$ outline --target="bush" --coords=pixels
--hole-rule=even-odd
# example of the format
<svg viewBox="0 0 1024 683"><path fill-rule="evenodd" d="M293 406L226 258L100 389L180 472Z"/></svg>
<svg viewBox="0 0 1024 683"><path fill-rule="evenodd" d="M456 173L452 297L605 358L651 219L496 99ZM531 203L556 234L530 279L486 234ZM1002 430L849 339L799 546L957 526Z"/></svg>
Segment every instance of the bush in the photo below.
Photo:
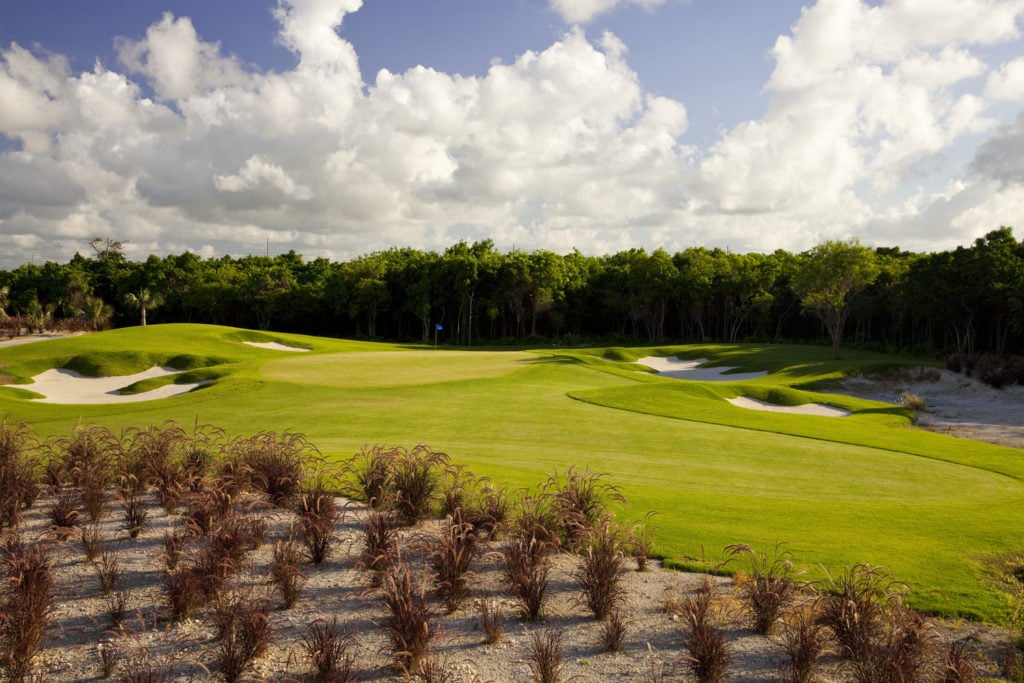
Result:
<svg viewBox="0 0 1024 683"><path fill-rule="evenodd" d="M626 500L617 487L602 480L605 475L569 467L561 477L556 470L549 478L545 487L554 492L555 504L561 525L560 538L572 551L579 548L591 530L608 515L608 506L613 502L625 504Z"/></svg>
<svg viewBox="0 0 1024 683"><path fill-rule="evenodd" d="M758 634L765 635L770 632L785 607L794 597L796 586L792 577L794 570L791 553L782 549L782 544L777 544L772 554L762 551L755 551L746 544L739 543L725 547L725 553L728 560L738 557L745 558L748 573L737 576L736 581L740 597L747 612L752 616L755 630Z"/></svg>
<svg viewBox="0 0 1024 683"><path fill-rule="evenodd" d="M78 495L76 491L68 486L56 493L56 498L47 511L51 522L50 531L58 539L63 541L71 538L78 523L79 513L77 509Z"/></svg>
<svg viewBox="0 0 1024 683"><path fill-rule="evenodd" d="M379 585L384 573L390 568L397 559L398 553L397 532L398 526L397 517L394 512L372 512L363 527L362 540L363 548L357 565L373 573L372 585Z"/></svg>
<svg viewBox="0 0 1024 683"><path fill-rule="evenodd" d="M485 636L485 643L490 644L497 643L502 639L504 632L503 616L501 610L500 603L492 600L480 600L478 609L480 624Z"/></svg>
<svg viewBox="0 0 1024 683"><path fill-rule="evenodd" d="M873 644L881 640L884 635L889 611L902 603L902 597L905 587L891 579L883 570L863 564L857 564L846 568L836 579L827 574L818 603L821 622L830 628L843 658L854 660L862 660L869 655Z"/></svg>
<svg viewBox="0 0 1024 683"><path fill-rule="evenodd" d="M38 464L32 455L35 445L31 431L27 424L9 422L6 418L0 422L0 490L3 494L0 498L0 529L18 525L21 510L29 508L37 498L39 490L37 478L37 470Z"/></svg>
<svg viewBox="0 0 1024 683"><path fill-rule="evenodd" d="M454 612L468 596L469 591L467 577L471 563L477 552L477 541L472 524L463 521L461 511L457 509L454 514L446 517L431 544L430 555L434 576L435 591L449 613Z"/></svg>
<svg viewBox="0 0 1024 683"><path fill-rule="evenodd" d="M217 606L211 617L215 632L214 657L216 667L221 677L228 683L234 683L240 680L253 661L265 652L271 642L272 632L268 616L269 608L264 600L252 600L250 596L238 596L223 602Z"/></svg>
<svg viewBox="0 0 1024 683"><path fill-rule="evenodd" d="M699 683L718 683L724 679L726 669L731 658L724 632L716 626L716 586L709 577L705 577L703 583L696 593L683 598L682 611L685 632L684 643L686 654L683 658L692 673Z"/></svg>
<svg viewBox="0 0 1024 683"><path fill-rule="evenodd" d="M533 680L538 683L555 683L559 681L563 664L563 657L562 648L563 634L560 630L547 629L542 632L535 631L531 633L530 646L531 661L529 665L533 675Z"/></svg>
<svg viewBox="0 0 1024 683"><path fill-rule="evenodd" d="M625 591L622 585L622 574L625 568L624 554L625 538L624 532L607 517L590 531L579 564L573 571L573 577L580 585L584 597L583 601L598 620L603 620L616 610L625 596Z"/></svg>
<svg viewBox="0 0 1024 683"><path fill-rule="evenodd" d="M328 559L334 539L335 526L340 518L333 496L322 483L318 483L301 494L296 512L299 516L299 524L302 534L302 540L306 548L309 559L315 566Z"/></svg>
<svg viewBox="0 0 1024 683"><path fill-rule="evenodd" d="M280 541L274 544L272 561L270 567L270 579L281 595L283 607L288 610L296 604L306 579L302 574L300 568L300 559L298 547L291 538L286 541Z"/></svg>
<svg viewBox="0 0 1024 683"><path fill-rule="evenodd" d="M819 622L814 602L800 605L783 616L781 634L783 648L786 654L787 663L782 676L787 683L808 683L813 679L815 668L827 642L826 626Z"/></svg>
<svg viewBox="0 0 1024 683"><path fill-rule="evenodd" d="M3 545L2 574L3 585L0 589L0 668L10 681L20 682L30 679L33 663L42 648L45 635L50 625L55 586L55 581L50 558L42 544L27 545L18 537L9 537Z"/></svg>
<svg viewBox="0 0 1024 683"><path fill-rule="evenodd" d="M283 508L291 506L300 492L306 465L320 458L319 451L303 436L299 434L264 432L248 438L232 441L228 447L229 454L244 465L254 489L265 494L272 505Z"/></svg>
<svg viewBox="0 0 1024 683"><path fill-rule="evenodd" d="M389 615L385 624L385 629L397 670L404 675L412 675L418 673L421 661L430 643L437 635L435 627L431 622L426 596L427 581L416 581L411 570L403 564L398 564L385 573L379 591Z"/></svg>
<svg viewBox="0 0 1024 683"><path fill-rule="evenodd" d="M533 538L527 539L522 536L513 536L507 543L503 551L504 565L504 575L510 590L517 601L523 617L534 622L541 618L548 594L550 566L545 555L543 543Z"/></svg>
<svg viewBox="0 0 1024 683"><path fill-rule="evenodd" d="M357 681L352 674L354 659L350 652L355 643L354 635L339 624L335 616L329 621L320 619L311 623L305 632L302 643L311 665L315 672L314 679L317 683L348 683Z"/></svg>
<svg viewBox="0 0 1024 683"><path fill-rule="evenodd" d="M441 474L448 464L448 455L434 451L428 446L421 444L409 451L402 451L394 465L392 484L395 498L395 505L403 525L414 525L429 514L439 491Z"/></svg>
<svg viewBox="0 0 1024 683"><path fill-rule="evenodd" d="M623 651L623 646L628 627L628 623L624 614L617 609L608 614L607 618L602 623L600 631L600 644L603 650L607 652L619 652Z"/></svg>

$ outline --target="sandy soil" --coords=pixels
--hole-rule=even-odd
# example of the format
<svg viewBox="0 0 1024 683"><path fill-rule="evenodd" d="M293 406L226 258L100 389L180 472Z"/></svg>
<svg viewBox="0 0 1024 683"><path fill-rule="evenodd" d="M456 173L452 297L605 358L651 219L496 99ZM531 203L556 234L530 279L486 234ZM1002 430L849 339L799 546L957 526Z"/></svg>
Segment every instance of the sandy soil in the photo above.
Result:
<svg viewBox="0 0 1024 683"><path fill-rule="evenodd" d="M246 341L245 344L260 348L283 351L298 352L307 352L311 349L290 346L275 342L258 342Z"/></svg>
<svg viewBox="0 0 1024 683"><path fill-rule="evenodd" d="M963 438L972 439L1024 449L1024 386L1017 385L996 389L976 379L945 370L919 368L881 376L858 376L846 379L839 387L829 391L897 404L904 393L914 394L925 401L925 409L917 412L917 425L922 428Z"/></svg>
<svg viewBox="0 0 1024 683"><path fill-rule="evenodd" d="M705 368L699 367L708 362L707 359L682 360L675 356L666 357L654 356L649 356L638 359L637 363L654 369L661 376L673 378L700 381L723 381L727 382L740 381L745 381L765 376L767 372L734 373L726 374L735 368L729 367L709 367Z"/></svg>
<svg viewBox="0 0 1024 683"><path fill-rule="evenodd" d="M204 382L194 383L168 384L149 391L133 394L122 394L120 390L140 380L177 374L179 370L168 366L160 367L155 366L142 372L124 376L94 377L86 377L67 369L50 369L33 377L33 384L16 386L42 395L46 398L34 399L41 403L68 404L100 404L141 402L185 394L202 385Z"/></svg>
<svg viewBox="0 0 1024 683"><path fill-rule="evenodd" d="M474 561L470 600L450 616L435 603L431 614L441 631L432 648L449 672L448 681L503 682L530 681L530 634L552 627L563 633L563 681L651 681L652 666L670 681L690 680L684 660L682 624L665 606L694 591L705 577L655 568L642 574L629 568L623 575L627 589L628 630L623 652L605 653L599 645L600 626L580 602L580 593L572 573L579 559L568 555L555 556L551 578L551 599L544 622L536 624L518 620L501 576L497 545ZM149 526L133 541L120 528L120 505L112 499L101 529L106 544L115 550L122 573L121 589L128 591L128 618L122 631L111 630L107 598L102 595L97 574L76 540L53 545L59 596L45 650L36 663L42 681L100 681L99 643L106 643L122 656L135 656L153 663L174 664L174 680L218 681L212 627L207 617L168 624L162 591L162 535L180 524L180 517L166 514L152 496L148 497ZM307 625L317 619L334 616L358 632L353 650L356 672L360 681L403 681L390 666L382 624L387 616L379 596L369 586L367 573L355 567L365 507L338 499L349 510L337 529L335 552L326 564L302 569L308 580L297 605L291 609L274 608L269 617L275 634L269 652L257 660L250 673L258 680L291 680L311 673L301 643ZM712 578L722 591L720 625L726 633L732 658L726 680L733 682L779 681L786 658L779 636L757 636L745 623L729 578ZM265 544L244 561L244 570L232 581L233 590L253 600L263 596L280 605L267 580L272 543L287 536L294 518L289 512L263 511L270 525ZM973 649L994 660L1003 635L978 625L950 623L937 625L937 642L966 637ZM495 645L484 644L476 610L480 600L497 600L504 614L505 639ZM817 680L823 683L853 680L834 653L822 659ZM29 539L46 534L46 509L51 499L42 499L29 513L23 530ZM435 522L406 532L406 562L421 568L424 562L410 548L433 533ZM994 675L995 667L989 662L986 671Z"/></svg>

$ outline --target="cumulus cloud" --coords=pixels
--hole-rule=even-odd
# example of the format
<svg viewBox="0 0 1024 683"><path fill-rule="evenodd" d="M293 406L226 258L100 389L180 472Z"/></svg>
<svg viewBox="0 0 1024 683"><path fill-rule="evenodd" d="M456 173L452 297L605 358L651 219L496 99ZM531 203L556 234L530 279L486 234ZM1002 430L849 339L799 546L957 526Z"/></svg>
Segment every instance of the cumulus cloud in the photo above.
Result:
<svg viewBox="0 0 1024 683"><path fill-rule="evenodd" d="M1000 69L989 76L985 90L986 97L996 100L1016 101L1020 102L1024 101L1024 57L1020 57L1002 65Z"/></svg>
<svg viewBox="0 0 1024 683"><path fill-rule="evenodd" d="M996 43L1017 35L1016 24L1024 10L1021 3L996 0L967 0L955 3L896 0L873 6L859 0L823 0L804 10L791 35L779 37L771 53L776 65L766 88L772 99L764 118L737 126L716 143L702 162L694 187L712 205L723 211L756 213L812 209L818 211L841 205L866 182L880 192L907 181L926 160L941 154L965 134L982 132L992 127L984 101L976 94L958 92L959 87L985 73L987 67L970 49L975 46Z"/></svg>
<svg viewBox="0 0 1024 683"><path fill-rule="evenodd" d="M0 132L20 147L0 154L0 249L12 266L49 247L53 259L65 258L96 234L128 242L130 257L192 248L205 254L262 252L267 241L311 255L345 258L398 244L440 249L461 238L493 237L500 247L571 249L602 253L640 245L673 249L704 243L739 250L803 249L822 239L862 234L892 244L906 226L925 225L949 244L992 228L978 225L1013 206L1023 176L1024 124L994 126L988 103L1020 96L1019 59L992 70L976 48L1012 38L1024 8L1018 0L962 0L958 2L823 0L803 11L791 34L779 38L770 54L776 65L764 89L771 99L764 117L739 124L704 151L686 144L688 115L685 103L645 92L641 77L629 66L627 46L611 33L591 37L575 26L548 46L468 78L418 66L402 73L380 72L371 84L361 81L357 54L338 30L362 0L277 0L278 41L298 57L293 70L263 73L204 40L188 18L164 14L138 40L118 40L119 65L72 74L64 58L14 45L0 52ZM925 165L968 136L993 135L980 147L971 173L950 191L914 190ZM614 0L553 0L552 5L575 24L615 6ZM910 185L911 199L880 200Z"/></svg>
<svg viewBox="0 0 1024 683"><path fill-rule="evenodd" d="M550 7L561 16L567 22L575 24L584 24L590 22L596 17L609 11L620 5L633 5L642 7L646 9L652 9L664 4L665 0L550 0Z"/></svg>

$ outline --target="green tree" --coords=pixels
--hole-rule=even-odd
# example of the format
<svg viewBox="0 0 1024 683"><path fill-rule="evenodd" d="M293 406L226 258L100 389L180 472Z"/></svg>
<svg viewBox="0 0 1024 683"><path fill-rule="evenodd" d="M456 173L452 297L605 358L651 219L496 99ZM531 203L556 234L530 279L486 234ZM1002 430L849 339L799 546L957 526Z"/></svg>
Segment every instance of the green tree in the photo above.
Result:
<svg viewBox="0 0 1024 683"><path fill-rule="evenodd" d="M824 325L832 341L834 358L839 359L843 332L855 297L875 280L879 269L874 252L853 239L848 241L828 241L818 245L803 254L793 282L794 289L800 297L803 309L819 318Z"/></svg>
<svg viewBox="0 0 1024 683"><path fill-rule="evenodd" d="M151 292L150 288L144 287L137 292L130 292L125 297L126 302L130 307L140 311L140 324L145 327L147 324L147 310L151 310L158 307L163 303L163 299L160 294Z"/></svg>
<svg viewBox="0 0 1024 683"><path fill-rule="evenodd" d="M110 320L114 312L113 307L105 302L99 297L90 295L86 295L82 304L77 313L92 327L93 331L97 331L101 326L105 326Z"/></svg>

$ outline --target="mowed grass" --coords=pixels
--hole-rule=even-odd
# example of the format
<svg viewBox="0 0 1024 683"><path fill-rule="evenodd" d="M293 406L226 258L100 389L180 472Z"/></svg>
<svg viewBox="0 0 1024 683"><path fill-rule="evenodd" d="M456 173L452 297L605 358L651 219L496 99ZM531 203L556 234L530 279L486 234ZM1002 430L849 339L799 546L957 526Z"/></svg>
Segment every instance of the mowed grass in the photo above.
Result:
<svg viewBox="0 0 1024 683"><path fill-rule="evenodd" d="M20 377L76 359L109 374L133 372L180 357L199 363L190 370L215 381L183 397L111 406L65 406L34 403L0 387L0 412L29 422L40 436L65 435L79 421L118 428L175 420L186 427L198 420L242 436L265 430L302 432L328 456L341 461L373 443L410 446L423 441L482 474L512 486L533 486L553 470L574 466L606 473L631 501L623 516L638 519L649 509L657 510L659 552L680 566L705 567L721 559L723 546L739 541L766 549L783 540L812 578L855 562L882 565L912 588L911 603L925 610L997 621L1005 614L1005 598L984 579L989 559L1023 550L1019 532L1024 521L1024 468L1019 451L909 429L909 413L892 406L805 390L859 369L882 370L900 363L891 357L853 353L838 363L817 347L735 345L649 349L454 351L249 332L208 326L172 325L130 329L0 349L4 372ZM655 377L628 363L637 357L656 354L706 358L745 370L772 370L773 374L745 383L691 383ZM735 408L723 398L742 394L788 404L818 399L854 411L844 419L762 413ZM312 349L303 354L254 348L241 341L276 341Z"/></svg>

